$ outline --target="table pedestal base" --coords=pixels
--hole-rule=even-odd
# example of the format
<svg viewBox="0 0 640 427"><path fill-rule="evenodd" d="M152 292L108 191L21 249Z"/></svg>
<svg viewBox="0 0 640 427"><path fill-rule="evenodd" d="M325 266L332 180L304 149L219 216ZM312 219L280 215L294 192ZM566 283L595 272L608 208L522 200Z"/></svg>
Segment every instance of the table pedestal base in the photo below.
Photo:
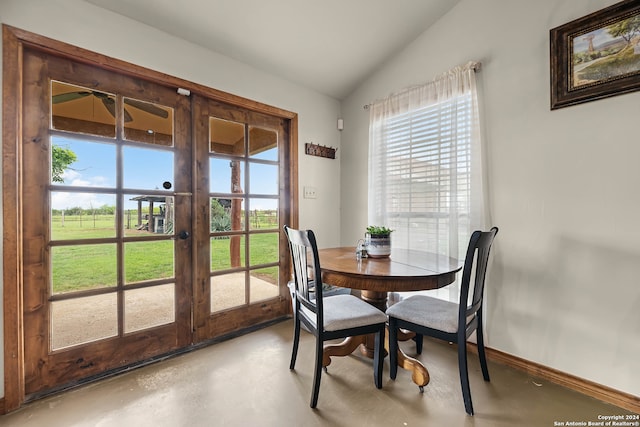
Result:
<svg viewBox="0 0 640 427"><path fill-rule="evenodd" d="M370 358L374 358L374 349L375 337L372 335L360 336L349 337L338 344L329 344L324 346L323 357L323 367L327 367L331 362L331 356L345 356L351 354L358 346L363 355ZM412 371L412 381L421 388L428 384L430 380L428 371L421 362L408 356L400 349L398 349L398 366L406 370ZM361 298L384 312L386 309L387 297L387 293L374 291L362 290L361 294ZM410 339L416 334L410 333L404 333L400 331L398 336L400 340L405 340ZM388 332L385 336L385 351L389 351Z"/></svg>
<svg viewBox="0 0 640 427"><path fill-rule="evenodd" d="M373 359L373 356L368 356L365 351L362 351L364 347L367 336L361 335L363 336L355 336L344 339L341 343L335 344L329 344L324 346L323 355L323 367L327 367L331 362L331 356L346 356L351 354L356 348L361 347L362 354Z"/></svg>

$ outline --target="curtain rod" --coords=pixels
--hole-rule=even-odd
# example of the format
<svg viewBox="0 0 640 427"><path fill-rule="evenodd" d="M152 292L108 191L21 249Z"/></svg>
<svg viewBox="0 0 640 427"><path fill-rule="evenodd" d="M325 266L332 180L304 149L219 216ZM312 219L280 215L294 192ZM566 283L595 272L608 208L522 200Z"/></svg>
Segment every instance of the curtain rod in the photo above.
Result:
<svg viewBox="0 0 640 427"><path fill-rule="evenodd" d="M469 68L473 70L475 72L479 72L481 69L481 64L480 62L476 62L470 61L468 64ZM373 103L368 103L370 104L365 104L363 107L364 110L368 110Z"/></svg>

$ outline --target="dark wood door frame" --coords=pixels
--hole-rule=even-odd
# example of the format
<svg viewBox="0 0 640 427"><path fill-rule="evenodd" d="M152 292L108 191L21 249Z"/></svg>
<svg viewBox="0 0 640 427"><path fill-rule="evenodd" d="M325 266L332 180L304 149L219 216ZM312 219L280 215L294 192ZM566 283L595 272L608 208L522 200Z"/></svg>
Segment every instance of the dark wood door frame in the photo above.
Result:
<svg viewBox="0 0 640 427"><path fill-rule="evenodd" d="M291 184L286 209L289 214L286 220L292 227L298 227L298 184L297 159L298 155L297 126L297 114L292 112L237 96L96 53L10 26L3 25L3 132L2 136L3 154L2 158L3 190L3 290L4 326L4 398L0 399L0 414L17 409L25 401L22 285L22 248L21 223L23 204L21 197L21 182L20 178L22 158L22 123L24 119L22 115L22 58L25 48L41 50L51 54L166 86L185 89L202 96L255 111L279 117L287 121L291 145L288 154L288 177Z"/></svg>

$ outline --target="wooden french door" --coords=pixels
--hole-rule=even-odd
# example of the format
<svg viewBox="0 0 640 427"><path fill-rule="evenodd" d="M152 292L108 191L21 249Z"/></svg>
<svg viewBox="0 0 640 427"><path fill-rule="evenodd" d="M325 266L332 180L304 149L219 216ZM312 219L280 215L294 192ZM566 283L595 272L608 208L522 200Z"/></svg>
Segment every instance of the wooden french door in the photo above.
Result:
<svg viewBox="0 0 640 427"><path fill-rule="evenodd" d="M281 226L297 226L297 114L212 89L14 28L3 26L4 55L3 92L4 319L5 333L5 409L13 410L26 400L166 354L283 317L291 311L285 284L289 275L289 257Z"/></svg>
<svg viewBox="0 0 640 427"><path fill-rule="evenodd" d="M192 165L190 100L173 89L34 50L27 50L24 55L22 159L22 201L24 284L24 355L25 395L37 394L184 347L192 343L191 305L192 299Z"/></svg>
<svg viewBox="0 0 640 427"><path fill-rule="evenodd" d="M291 219L292 206L290 199L292 188L289 121L279 117L196 96L193 100L194 128L194 146L196 162L194 198L197 208L195 242L197 249L194 325L195 341L202 341L262 323L287 314L291 308L285 297L289 262L286 241L282 232L283 225Z"/></svg>

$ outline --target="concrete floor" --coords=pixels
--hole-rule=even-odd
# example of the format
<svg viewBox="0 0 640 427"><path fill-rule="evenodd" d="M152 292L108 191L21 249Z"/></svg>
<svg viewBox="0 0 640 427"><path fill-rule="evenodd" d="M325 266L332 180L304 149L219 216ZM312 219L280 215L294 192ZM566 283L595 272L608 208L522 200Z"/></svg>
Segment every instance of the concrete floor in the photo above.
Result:
<svg viewBox="0 0 640 427"><path fill-rule="evenodd" d="M374 387L371 360L361 357L357 351L350 357L334 358L327 374L323 374L317 410L309 408L313 358L313 336L303 333L295 372L288 369L291 348L292 322L288 320L240 337L220 343L28 404L17 411L0 417L2 427L111 426L123 427L168 426L401 426L487 426L494 427L571 425L566 422L598 422L599 416L631 414L629 412L496 363L489 363L491 383L484 383L475 354L470 356L470 377L475 416L465 415L459 384L455 346L426 339L423 354L419 357L429 369L432 380L421 395L406 371L400 370L396 381L389 380L387 360L385 366L383 389L379 390ZM415 353L410 341L401 344L410 356Z"/></svg>

